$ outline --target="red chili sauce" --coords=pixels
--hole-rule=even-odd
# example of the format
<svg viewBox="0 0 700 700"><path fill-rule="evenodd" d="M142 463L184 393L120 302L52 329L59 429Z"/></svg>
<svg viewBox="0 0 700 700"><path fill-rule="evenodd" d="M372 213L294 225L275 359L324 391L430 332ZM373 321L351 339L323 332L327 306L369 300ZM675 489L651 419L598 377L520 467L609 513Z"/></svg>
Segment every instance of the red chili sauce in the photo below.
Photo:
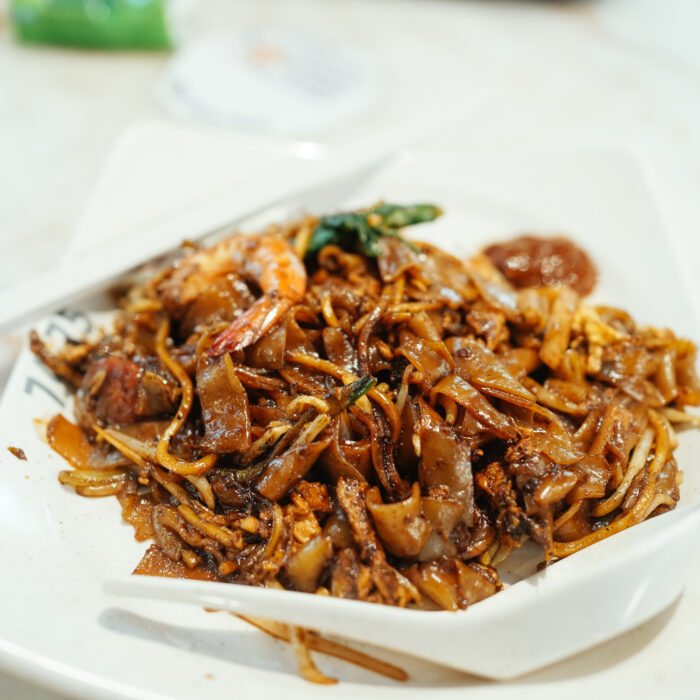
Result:
<svg viewBox="0 0 700 700"><path fill-rule="evenodd" d="M568 285L583 295L590 293L594 287L597 279L597 269L587 254L571 241L563 237L546 238L524 235L507 241L488 246L483 252L509 281L516 287Z"/></svg>

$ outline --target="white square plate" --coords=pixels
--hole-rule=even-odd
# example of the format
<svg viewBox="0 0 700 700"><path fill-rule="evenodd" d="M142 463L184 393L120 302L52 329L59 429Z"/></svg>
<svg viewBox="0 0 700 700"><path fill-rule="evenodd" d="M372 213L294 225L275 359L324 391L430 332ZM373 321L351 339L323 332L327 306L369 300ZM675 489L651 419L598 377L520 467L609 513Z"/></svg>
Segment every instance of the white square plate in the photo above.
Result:
<svg viewBox="0 0 700 700"><path fill-rule="evenodd" d="M676 606L636 630L591 651L517 681L494 684L384 651L376 654L408 669L412 679L403 686L331 659L320 658L322 668L342 681L337 687L315 687L298 678L290 650L230 616L162 603L119 601L102 593L102 582L131 572L147 546L134 541L130 527L122 523L116 499L85 499L60 486L56 477L63 461L38 439L33 421L70 408L63 387L25 350L20 356L0 407L0 608L0 666L60 691L92 697L189 698L271 697L274 692L287 698L344 697L452 696L544 698L579 697L605 686L609 695L641 697L687 691L700 677L695 659L699 641L695 620L700 614L700 576L690 581L690 590ZM470 253L488 241L526 231L565 233L584 245L598 264L601 278L596 297L631 311L638 320L664 326L698 340L698 324L650 188L635 157L622 150L603 148L477 154L428 147L403 152L364 183L345 204L369 204L377 199L435 201L447 212L437 223L417 228L414 234L459 253ZM685 434L677 456L686 473L681 499L687 503L700 499L700 478L691 471L700 456L698 436ZM87 329L85 315L48 318L37 327L56 341ZM99 189L90 207L92 226L109 221L124 202L101 197ZM29 461L19 461L3 448L12 445L24 448ZM119 160L122 178L133 173L124 152ZM168 186L168 173L164 170L160 190Z"/></svg>

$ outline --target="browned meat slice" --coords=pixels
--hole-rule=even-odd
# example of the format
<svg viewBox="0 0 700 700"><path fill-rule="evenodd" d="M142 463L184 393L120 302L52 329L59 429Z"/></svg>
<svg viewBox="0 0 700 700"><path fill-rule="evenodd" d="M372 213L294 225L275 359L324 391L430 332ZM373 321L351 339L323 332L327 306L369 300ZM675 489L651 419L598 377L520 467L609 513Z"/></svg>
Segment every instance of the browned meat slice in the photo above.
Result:
<svg viewBox="0 0 700 700"><path fill-rule="evenodd" d="M198 362L196 376L197 394L201 404L205 433L201 444L205 450L220 454L245 451L250 445L250 419L248 398L244 388L235 372L229 355L217 358L201 357Z"/></svg>
<svg viewBox="0 0 700 700"><path fill-rule="evenodd" d="M136 418L136 405L138 394L140 368L136 362L122 357L110 356L93 361L84 377L77 397L76 410L82 427L91 428L95 422L110 425L133 422Z"/></svg>
<svg viewBox="0 0 700 700"><path fill-rule="evenodd" d="M179 388L173 378L163 372L153 363L146 360L139 362L117 354L112 354L97 359L90 363L76 396L76 416L81 426L90 432L95 424L103 425L115 425L131 423L139 419L165 414L173 411L177 403Z"/></svg>

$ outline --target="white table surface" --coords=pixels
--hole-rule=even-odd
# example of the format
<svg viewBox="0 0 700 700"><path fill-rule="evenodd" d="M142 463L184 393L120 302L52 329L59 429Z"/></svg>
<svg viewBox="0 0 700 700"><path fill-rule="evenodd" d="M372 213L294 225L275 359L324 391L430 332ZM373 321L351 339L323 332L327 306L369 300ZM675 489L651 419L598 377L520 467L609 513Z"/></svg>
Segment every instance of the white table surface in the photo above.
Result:
<svg viewBox="0 0 700 700"><path fill-rule="evenodd" d="M432 116L457 109L470 100L479 107L462 136L462 145L483 148L540 142L544 144L599 141L630 144L644 159L661 196L668 227L684 254L685 272L700 299L700 41L700 4L695 0L609 0L551 3L412 0L311 0L250 2L231 0L200 0L191 33L198 37L216 27L260 23L300 26L350 40L373 52L383 72L383 95L367 113L331 131L297 136L338 144L399 122L419 124ZM6 21L0 16L0 251L0 285L7 285L52 266L69 244L81 212L104 161L123 129L140 120L166 117L153 95L153 86L169 59L163 54L107 54L18 46L11 40ZM660 652L655 679L664 688L663 638L680 633L690 646L700 648L699 625L681 625L682 619L700 612L700 565L685 596L674 608L624 637L569 662L565 673L585 677L641 653L651 641ZM0 698L47 700L59 697L0 674ZM674 671L683 675L673 685L675 697L697 697L700 686L700 668L691 664ZM19 343L15 336L0 339L0 387L6 376Z"/></svg>

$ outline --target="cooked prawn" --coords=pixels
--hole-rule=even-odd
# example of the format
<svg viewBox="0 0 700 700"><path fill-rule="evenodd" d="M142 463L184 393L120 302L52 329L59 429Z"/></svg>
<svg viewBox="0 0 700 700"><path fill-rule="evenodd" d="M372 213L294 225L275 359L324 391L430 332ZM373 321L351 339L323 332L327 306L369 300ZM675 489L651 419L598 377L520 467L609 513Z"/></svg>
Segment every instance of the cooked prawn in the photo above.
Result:
<svg viewBox="0 0 700 700"><path fill-rule="evenodd" d="M254 235L229 239L231 255L237 263L237 273L256 280L263 294L255 303L218 335L211 348L212 355L238 351L254 343L276 325L287 311L304 297L307 279L305 266L285 239L272 235Z"/></svg>
<svg viewBox="0 0 700 700"><path fill-rule="evenodd" d="M290 244L282 237L266 234L254 235L238 235L227 238L210 248L201 250L180 262L165 279L160 280L158 287L161 294L177 305L186 305L192 301L211 284L214 279L232 272L255 282L260 288L262 295L226 329L218 335L211 347L211 355L218 355L243 349L256 341L276 325L285 313L295 304L302 300L305 293L307 276L303 262L298 258Z"/></svg>

